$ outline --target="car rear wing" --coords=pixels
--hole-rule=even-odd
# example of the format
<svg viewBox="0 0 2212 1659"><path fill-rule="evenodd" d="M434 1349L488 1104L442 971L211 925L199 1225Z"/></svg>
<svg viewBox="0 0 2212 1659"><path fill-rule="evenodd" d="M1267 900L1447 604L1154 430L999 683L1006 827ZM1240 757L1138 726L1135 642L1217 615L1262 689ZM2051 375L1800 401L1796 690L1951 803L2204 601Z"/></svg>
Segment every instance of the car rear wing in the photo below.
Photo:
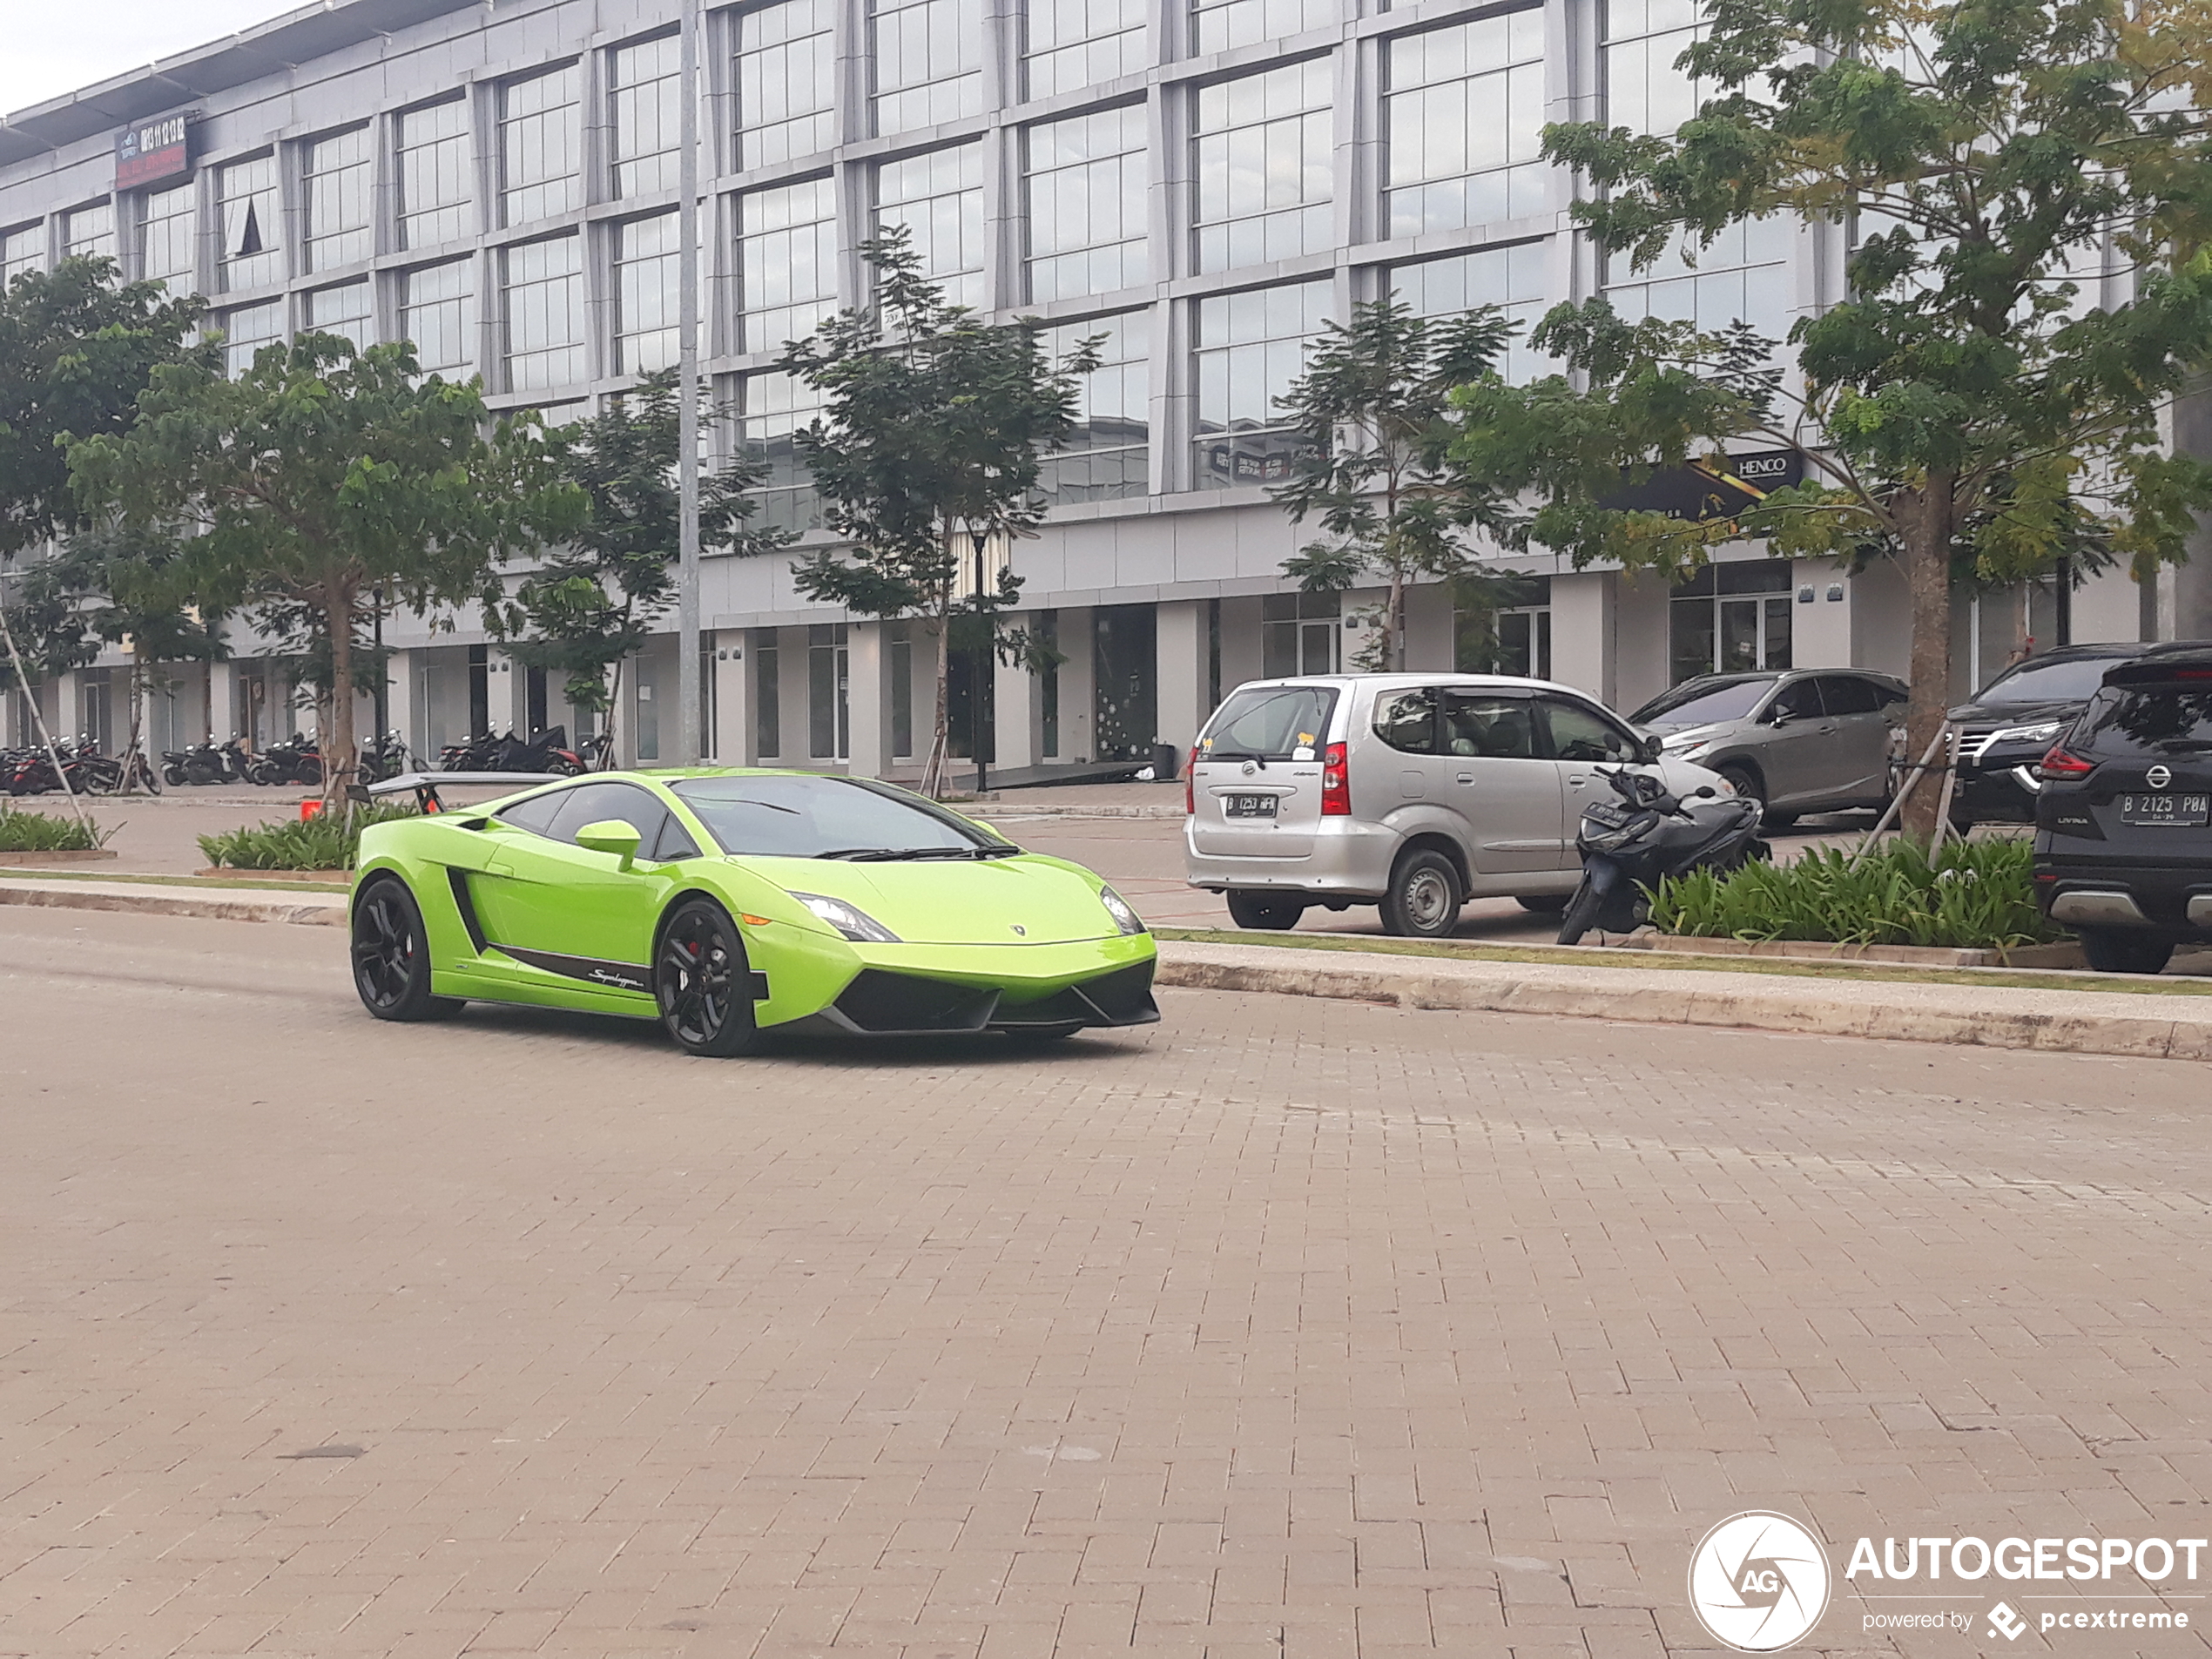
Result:
<svg viewBox="0 0 2212 1659"><path fill-rule="evenodd" d="M529 787L556 781L558 774L535 772L411 772L366 785L354 784L347 791L349 799L365 804L387 797L413 792L421 810L427 815L446 811L438 795L441 787L450 786L504 786L511 790Z"/></svg>

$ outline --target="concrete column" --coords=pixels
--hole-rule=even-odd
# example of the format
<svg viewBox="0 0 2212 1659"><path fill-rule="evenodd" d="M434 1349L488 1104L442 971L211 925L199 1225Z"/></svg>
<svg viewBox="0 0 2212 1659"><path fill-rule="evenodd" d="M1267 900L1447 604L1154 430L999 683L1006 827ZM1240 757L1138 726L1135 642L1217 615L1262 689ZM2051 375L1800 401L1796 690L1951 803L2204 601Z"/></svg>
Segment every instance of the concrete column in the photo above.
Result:
<svg viewBox="0 0 2212 1659"><path fill-rule="evenodd" d="M83 682L86 670L72 670L56 677L54 681L55 700L51 711L55 722L53 734L57 740L75 738L84 730L85 706Z"/></svg>
<svg viewBox="0 0 2212 1659"><path fill-rule="evenodd" d="M1613 635L1616 574L1612 572L1578 572L1554 577L1552 586L1554 678L1591 693L1610 705L1614 689Z"/></svg>
<svg viewBox="0 0 2212 1659"><path fill-rule="evenodd" d="M779 628L779 704L780 749L783 765L803 768L827 765L811 756L810 628L804 626Z"/></svg>
<svg viewBox="0 0 2212 1659"><path fill-rule="evenodd" d="M1851 605L1830 601L1825 597L1830 587L1844 582L1838 562L1831 559L1807 559L1792 563L1792 665L1802 668L1854 666Z"/></svg>
<svg viewBox="0 0 2212 1659"><path fill-rule="evenodd" d="M1096 644L1093 610L1089 607L1061 608L1058 624L1058 648L1067 658L1059 670L1060 746L1062 758L1072 761L1090 761L1096 759Z"/></svg>
<svg viewBox="0 0 2212 1659"><path fill-rule="evenodd" d="M1000 771L1026 769L1039 764L1042 737L1041 717L1041 681L1025 665L995 660L993 691L995 768Z"/></svg>
<svg viewBox="0 0 2212 1659"><path fill-rule="evenodd" d="M752 665L745 630L720 630L713 635L715 663L714 693L715 759L722 765L749 765L756 763L752 726Z"/></svg>
<svg viewBox="0 0 2212 1659"><path fill-rule="evenodd" d="M421 671L418 664L418 652L412 650L395 650L388 661L387 716L389 728L400 732L412 750L417 740L418 723L417 689ZM372 712L369 727L374 725Z"/></svg>
<svg viewBox="0 0 2212 1659"><path fill-rule="evenodd" d="M205 711L209 728L206 733L195 732L191 740L196 742L206 735L220 743L233 729L236 715L236 681L241 665L234 659L227 658L211 664L208 678L208 702ZM256 665L248 663L248 670Z"/></svg>
<svg viewBox="0 0 2212 1659"><path fill-rule="evenodd" d="M1610 584L1613 602L1608 637L1604 697L1608 705L1627 712L1666 689L1670 682L1670 584L1649 572L1601 577ZM1558 615L1554 598L1554 643L1555 674L1558 658Z"/></svg>
<svg viewBox="0 0 2212 1659"><path fill-rule="evenodd" d="M1208 714L1209 613L1206 601L1165 601L1156 605L1157 734L1158 741L1173 745L1180 755L1188 752Z"/></svg>
<svg viewBox="0 0 2212 1659"><path fill-rule="evenodd" d="M1239 685L1264 677L1263 600L1259 595L1225 597L1221 600L1221 689L1224 698Z"/></svg>
<svg viewBox="0 0 2212 1659"><path fill-rule="evenodd" d="M1455 617L1449 588L1440 583L1408 589L1406 623L1406 665L1409 671L1447 672L1455 671Z"/></svg>
<svg viewBox="0 0 2212 1659"><path fill-rule="evenodd" d="M890 651L887 624L880 621L854 622L847 628L847 698L850 755L848 772L853 777L883 778L891 770L892 745Z"/></svg>

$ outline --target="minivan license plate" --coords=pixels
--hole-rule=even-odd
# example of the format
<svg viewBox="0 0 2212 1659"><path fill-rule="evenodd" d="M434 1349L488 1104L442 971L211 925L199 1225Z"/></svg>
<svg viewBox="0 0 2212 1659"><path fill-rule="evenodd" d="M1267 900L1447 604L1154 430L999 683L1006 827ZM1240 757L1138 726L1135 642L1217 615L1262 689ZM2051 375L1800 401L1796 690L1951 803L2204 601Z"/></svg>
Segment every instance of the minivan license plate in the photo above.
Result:
<svg viewBox="0 0 2212 1659"><path fill-rule="evenodd" d="M2121 825L2142 826L2201 826L2212 820L2212 795L2202 793L2159 794L2120 794L2114 801Z"/></svg>
<svg viewBox="0 0 2212 1659"><path fill-rule="evenodd" d="M1278 814L1278 797L1271 793L1227 794L1224 799L1225 817L1231 819L1275 819Z"/></svg>

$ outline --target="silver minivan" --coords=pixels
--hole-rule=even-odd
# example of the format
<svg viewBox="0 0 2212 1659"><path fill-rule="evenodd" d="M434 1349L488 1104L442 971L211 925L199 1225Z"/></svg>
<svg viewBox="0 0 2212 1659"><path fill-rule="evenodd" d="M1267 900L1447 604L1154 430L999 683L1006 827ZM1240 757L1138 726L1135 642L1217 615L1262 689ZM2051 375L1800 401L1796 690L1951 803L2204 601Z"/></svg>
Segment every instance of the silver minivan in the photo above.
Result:
<svg viewBox="0 0 2212 1659"><path fill-rule="evenodd" d="M1224 894L1240 927L1290 928L1307 907L1377 904L1388 932L1426 938L1450 934L1468 897L1509 895L1534 912L1561 909L1581 878L1575 837L1583 802L1604 788L1596 765L1656 766L1678 795L1704 786L1731 792L1717 773L1668 755L1594 699L1566 685L1508 677L1429 673L1313 676L1243 684L1226 698L1202 732L1189 768L1186 855L1189 884Z"/></svg>

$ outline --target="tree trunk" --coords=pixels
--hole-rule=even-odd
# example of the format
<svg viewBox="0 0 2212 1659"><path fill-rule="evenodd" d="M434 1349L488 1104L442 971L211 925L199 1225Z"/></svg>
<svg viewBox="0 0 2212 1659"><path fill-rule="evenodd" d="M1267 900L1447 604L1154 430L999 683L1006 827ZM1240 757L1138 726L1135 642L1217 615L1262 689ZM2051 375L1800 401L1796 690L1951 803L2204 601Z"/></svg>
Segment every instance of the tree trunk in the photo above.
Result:
<svg viewBox="0 0 2212 1659"><path fill-rule="evenodd" d="M1393 672L1405 672L1406 664L1406 651L1405 636L1406 617L1406 581L1403 569L1393 568L1389 594L1386 663Z"/></svg>
<svg viewBox="0 0 2212 1659"><path fill-rule="evenodd" d="M130 718L128 739L122 760L123 772L121 793L135 793L143 738L142 711L145 691L144 657L134 637L129 671Z"/></svg>
<svg viewBox="0 0 2212 1659"><path fill-rule="evenodd" d="M350 799L344 792L358 773L357 737L354 731L351 625L354 610L349 594L327 594L325 615L332 646L331 715L328 740L320 744L323 759L326 809Z"/></svg>
<svg viewBox="0 0 2212 1659"><path fill-rule="evenodd" d="M1902 533L1911 609L1910 677L1906 750L1909 766L1934 742L1947 714L1951 688L1952 637L1950 556L1955 513L1955 479L1937 474L1901 501ZM1899 826L1904 833L1927 843L1934 837L1942 793L1940 773L1923 775L1905 806ZM1944 765L1942 750L1932 765ZM1908 772L1899 787L1913 781Z"/></svg>
<svg viewBox="0 0 2212 1659"><path fill-rule="evenodd" d="M604 711L606 741L603 752L604 769L615 769L620 765L617 752L617 713L619 705L623 658L617 658L611 664L606 689L606 705Z"/></svg>
<svg viewBox="0 0 2212 1659"><path fill-rule="evenodd" d="M923 792L932 799L942 799L949 770L949 704L950 611L949 604L937 619L932 758L923 782Z"/></svg>

